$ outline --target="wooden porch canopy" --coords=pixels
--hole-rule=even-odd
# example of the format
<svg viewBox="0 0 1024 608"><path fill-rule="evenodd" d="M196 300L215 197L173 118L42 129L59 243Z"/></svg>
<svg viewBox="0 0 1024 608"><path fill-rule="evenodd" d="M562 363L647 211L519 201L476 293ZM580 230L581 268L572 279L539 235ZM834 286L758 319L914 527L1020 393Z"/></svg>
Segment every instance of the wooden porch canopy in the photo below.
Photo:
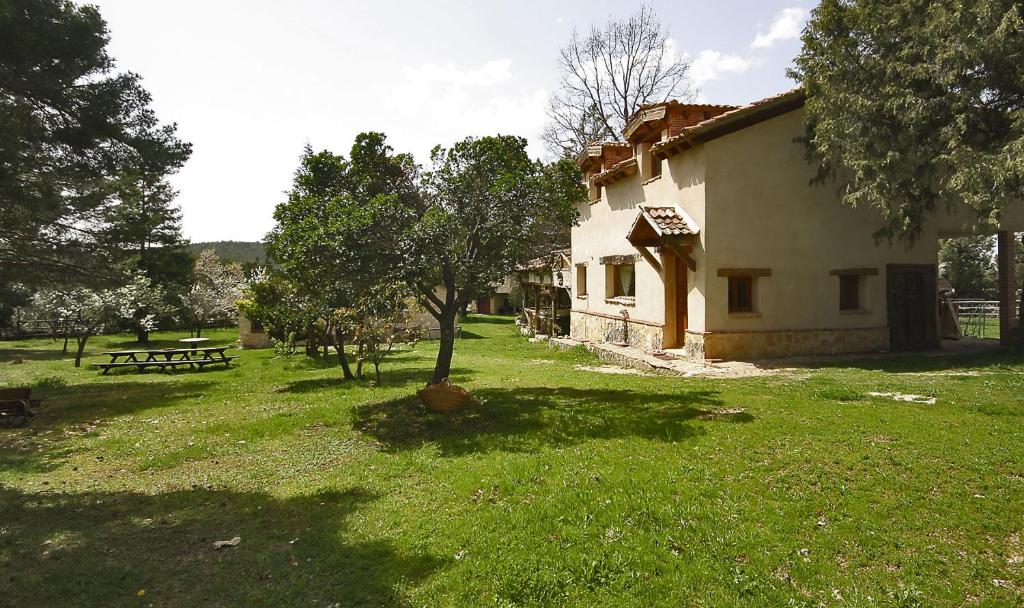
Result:
<svg viewBox="0 0 1024 608"><path fill-rule="evenodd" d="M650 247L664 247L676 254L692 270L696 270L696 264L690 255L692 248L691 242L699 233L699 228L694 220L681 210L673 206L660 206L658 207L641 207L638 215L627 235L627 239L651 265L660 271L662 266L648 249Z"/></svg>

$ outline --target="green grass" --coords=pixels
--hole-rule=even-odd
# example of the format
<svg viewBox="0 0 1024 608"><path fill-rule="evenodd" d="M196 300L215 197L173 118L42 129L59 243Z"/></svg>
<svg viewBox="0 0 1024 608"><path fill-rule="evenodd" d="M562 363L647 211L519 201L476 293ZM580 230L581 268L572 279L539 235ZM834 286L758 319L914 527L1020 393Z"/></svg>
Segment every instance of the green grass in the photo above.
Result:
<svg viewBox="0 0 1024 608"><path fill-rule="evenodd" d="M412 395L428 376L437 345L425 342L385 363L383 387L339 381L340 371L299 357L279 358L271 351L246 351L232 370L100 374L88 368L75 369L49 340L0 344L0 385L31 385L47 399L30 428L0 430L0 606L962 606L1013 606L1024 600L1024 354L883 359L803 370L791 375L731 380L607 375L575 370L595 360L582 352L557 353L519 337L508 320L469 320L457 349L452 380L473 390L475 404L453 417L423 413ZM867 397L867 391L915 393L939 398L932 407ZM89 362L103 361L99 351L127 345L127 336L91 340ZM237 547L214 551L213 542L241 536ZM225 343L235 336L222 330L211 336Z"/></svg>

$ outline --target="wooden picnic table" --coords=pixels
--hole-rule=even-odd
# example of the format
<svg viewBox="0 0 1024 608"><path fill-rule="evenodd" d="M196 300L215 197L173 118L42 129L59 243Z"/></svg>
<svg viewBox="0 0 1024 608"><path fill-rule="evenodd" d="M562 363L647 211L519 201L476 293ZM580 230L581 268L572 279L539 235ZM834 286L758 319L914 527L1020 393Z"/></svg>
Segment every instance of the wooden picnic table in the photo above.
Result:
<svg viewBox="0 0 1024 608"><path fill-rule="evenodd" d="M105 375L112 369L120 367L133 367L141 373L148 367L155 367L163 370L180 366L187 366L191 369L201 369L207 365L223 363L227 367L236 356L229 356L225 354L229 347L203 347L196 346L188 348L162 349L156 350L128 350L110 351L103 353L111 358L110 363L97 363L92 365L102 369Z"/></svg>

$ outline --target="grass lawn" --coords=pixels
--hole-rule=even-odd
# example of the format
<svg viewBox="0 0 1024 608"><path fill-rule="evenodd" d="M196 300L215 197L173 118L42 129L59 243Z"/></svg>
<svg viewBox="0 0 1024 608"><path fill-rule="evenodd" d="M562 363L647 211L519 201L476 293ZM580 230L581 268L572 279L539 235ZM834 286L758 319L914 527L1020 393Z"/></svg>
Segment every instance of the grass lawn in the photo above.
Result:
<svg viewBox="0 0 1024 608"><path fill-rule="evenodd" d="M422 343L385 363L384 386L339 382L340 369L267 351L246 351L230 370L100 374L72 363L47 339L0 345L0 385L31 385L47 399L30 428L0 430L0 606L894 606L1020 606L1024 592L1024 354L886 359L766 377L727 380L599 374L574 368L597 363L585 352L557 353L519 337L508 320L474 318L456 348L453 380L472 389L477 403L454 417L422 413L412 392L428 377L437 343ZM106 361L99 351L131 345L125 335L90 340L88 362ZM866 396L869 391L910 393L938 398L933 406ZM213 542L237 537L240 545L215 551ZM227 343L235 334L222 330L211 337Z"/></svg>

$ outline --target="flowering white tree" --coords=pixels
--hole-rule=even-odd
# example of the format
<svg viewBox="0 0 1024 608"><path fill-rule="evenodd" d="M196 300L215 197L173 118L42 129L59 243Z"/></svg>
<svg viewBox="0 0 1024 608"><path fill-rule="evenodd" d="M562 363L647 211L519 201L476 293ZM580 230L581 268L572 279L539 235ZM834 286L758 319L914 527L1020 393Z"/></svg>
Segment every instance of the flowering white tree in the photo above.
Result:
<svg viewBox="0 0 1024 608"><path fill-rule="evenodd" d="M223 263L216 255L214 249L206 249L198 256L193 271L193 282L189 289L181 298L185 313L197 336L201 335L202 327L214 321L225 321L237 314L236 303L241 297L246 284L244 273L240 265L236 263Z"/></svg>
<svg viewBox="0 0 1024 608"><path fill-rule="evenodd" d="M43 289L34 294L31 301L31 308L35 317L45 321L49 327L53 337L62 336L64 340L62 353L67 353L68 342L71 331L71 320L68 314L68 295L66 291L51 289Z"/></svg>
<svg viewBox="0 0 1024 608"><path fill-rule="evenodd" d="M135 333L139 343L148 344L148 333L157 329L157 316L163 312L165 297L164 288L155 284L144 272L136 272L128 275L126 284L114 291L118 317L128 322Z"/></svg>
<svg viewBox="0 0 1024 608"><path fill-rule="evenodd" d="M65 332L75 337L77 344L75 359L75 367L80 367L82 357L88 338L102 331L107 324L116 321L119 317L119 296L116 290L96 290L85 288L78 288L69 290L42 290L36 293L33 299L33 307L49 319L53 319L63 327Z"/></svg>

